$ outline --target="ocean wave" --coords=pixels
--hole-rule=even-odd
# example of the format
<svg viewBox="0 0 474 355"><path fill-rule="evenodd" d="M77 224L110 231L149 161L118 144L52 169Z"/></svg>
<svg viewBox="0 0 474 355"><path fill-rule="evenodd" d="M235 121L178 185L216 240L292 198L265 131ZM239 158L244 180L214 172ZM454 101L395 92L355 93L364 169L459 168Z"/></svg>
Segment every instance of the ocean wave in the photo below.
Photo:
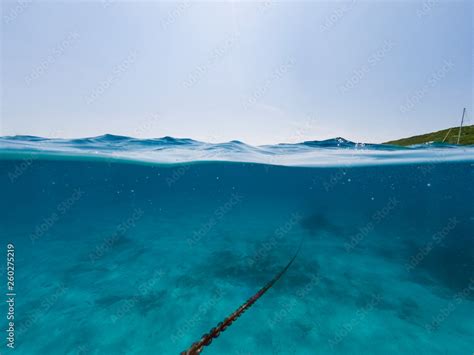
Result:
<svg viewBox="0 0 474 355"><path fill-rule="evenodd" d="M141 139L130 137L107 134L102 136L72 139L48 138L29 136L12 136L0 137L0 157L5 158L31 156L47 158L106 159L143 163L174 164L209 161L240 162L290 166L320 166L373 165L454 161L474 161L474 146L462 146L438 143L429 143L404 147L382 144L356 143L340 137L319 141L307 141L299 143L282 143L274 145L253 146L237 140L221 143L208 143L186 138L167 137L147 139Z"/></svg>

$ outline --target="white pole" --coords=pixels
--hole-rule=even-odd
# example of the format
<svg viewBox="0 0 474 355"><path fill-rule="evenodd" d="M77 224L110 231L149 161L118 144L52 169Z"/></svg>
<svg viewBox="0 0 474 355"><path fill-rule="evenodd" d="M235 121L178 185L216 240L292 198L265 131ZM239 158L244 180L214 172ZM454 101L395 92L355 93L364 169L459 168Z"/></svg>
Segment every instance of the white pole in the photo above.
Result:
<svg viewBox="0 0 474 355"><path fill-rule="evenodd" d="M442 142L443 144L445 141L452 129L452 126L448 131Z"/></svg>
<svg viewBox="0 0 474 355"><path fill-rule="evenodd" d="M461 123L459 130L458 141L457 139L457 144L459 144L460 140L462 127L465 114L466 108L464 108L463 111Z"/></svg>

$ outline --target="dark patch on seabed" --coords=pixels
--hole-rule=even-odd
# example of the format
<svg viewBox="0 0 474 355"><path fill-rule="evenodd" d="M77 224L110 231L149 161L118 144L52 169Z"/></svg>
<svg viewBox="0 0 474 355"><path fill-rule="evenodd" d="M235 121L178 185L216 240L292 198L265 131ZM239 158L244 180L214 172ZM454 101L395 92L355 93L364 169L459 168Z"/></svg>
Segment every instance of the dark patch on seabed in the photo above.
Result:
<svg viewBox="0 0 474 355"><path fill-rule="evenodd" d="M326 217L322 214L313 214L302 219L301 223L302 227L309 231L313 235L319 234L323 232L334 235L339 236L344 236L344 229L336 224L332 222Z"/></svg>
<svg viewBox="0 0 474 355"><path fill-rule="evenodd" d="M406 266L409 271L415 271L416 279L430 283L434 286L443 285L443 287L457 293L463 293L464 298L474 299L474 264L474 219L472 217L463 219L451 219L452 222L448 222L445 227L433 233L429 239L423 243L407 243L403 253L410 257L409 261ZM446 293L446 297L449 297L449 293Z"/></svg>

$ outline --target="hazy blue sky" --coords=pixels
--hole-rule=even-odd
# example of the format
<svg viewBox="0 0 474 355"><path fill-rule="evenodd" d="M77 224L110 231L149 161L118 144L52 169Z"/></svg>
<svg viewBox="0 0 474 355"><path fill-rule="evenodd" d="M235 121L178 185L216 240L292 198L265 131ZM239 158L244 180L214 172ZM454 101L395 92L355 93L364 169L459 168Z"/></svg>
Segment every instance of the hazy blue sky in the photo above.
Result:
<svg viewBox="0 0 474 355"><path fill-rule="evenodd" d="M255 144L323 139L340 136L357 141L376 142L457 125L464 105L468 109L467 124L472 124L473 78L473 2L387 1L245 3L229 1L220 3L94 1L46 2L33 0L24 2L2 2L2 102L0 135L26 134L53 137L73 137L94 136L106 133L142 137L178 136L214 142L236 139Z"/></svg>

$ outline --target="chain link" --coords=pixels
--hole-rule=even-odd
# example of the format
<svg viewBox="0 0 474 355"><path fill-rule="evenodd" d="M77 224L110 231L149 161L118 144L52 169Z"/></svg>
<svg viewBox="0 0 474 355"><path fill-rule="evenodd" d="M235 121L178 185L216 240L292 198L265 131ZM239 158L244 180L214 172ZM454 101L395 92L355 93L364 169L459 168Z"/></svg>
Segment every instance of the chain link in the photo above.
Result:
<svg viewBox="0 0 474 355"><path fill-rule="evenodd" d="M192 344L192 345L188 350L181 352L181 355L199 355L205 347L210 345L215 338L219 337L222 332L224 331L248 309L279 280L288 269L296 258L301 248L302 240L295 254L286 266L271 280L228 317L224 319L224 321L219 322L217 326L213 328L207 333L202 336L200 340Z"/></svg>

